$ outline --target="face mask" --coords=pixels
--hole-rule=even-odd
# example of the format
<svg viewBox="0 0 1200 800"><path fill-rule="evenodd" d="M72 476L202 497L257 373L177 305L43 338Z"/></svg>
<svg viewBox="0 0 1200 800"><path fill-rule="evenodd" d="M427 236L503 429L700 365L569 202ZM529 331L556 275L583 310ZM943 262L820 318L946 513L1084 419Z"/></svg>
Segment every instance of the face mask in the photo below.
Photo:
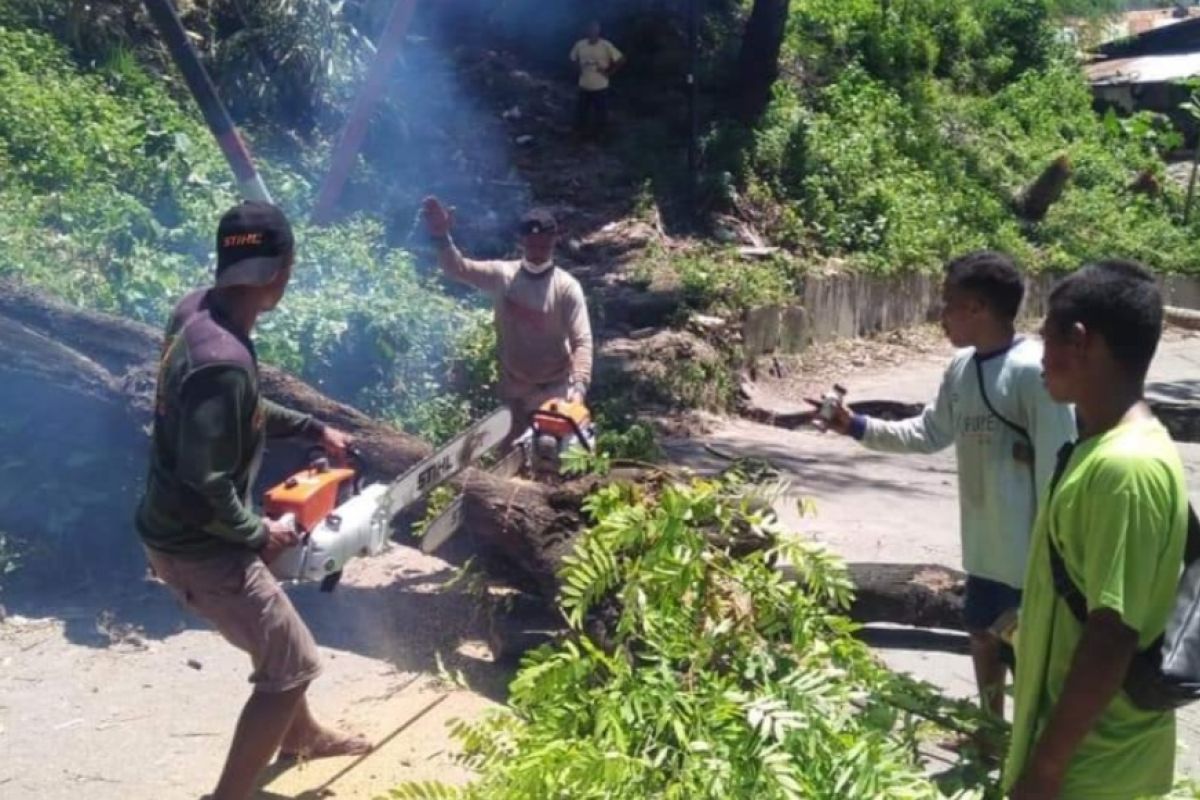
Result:
<svg viewBox="0 0 1200 800"><path fill-rule="evenodd" d="M547 271L553 267L553 259L550 259L541 264L533 264L526 259L522 259L522 269L534 275L540 275Z"/></svg>

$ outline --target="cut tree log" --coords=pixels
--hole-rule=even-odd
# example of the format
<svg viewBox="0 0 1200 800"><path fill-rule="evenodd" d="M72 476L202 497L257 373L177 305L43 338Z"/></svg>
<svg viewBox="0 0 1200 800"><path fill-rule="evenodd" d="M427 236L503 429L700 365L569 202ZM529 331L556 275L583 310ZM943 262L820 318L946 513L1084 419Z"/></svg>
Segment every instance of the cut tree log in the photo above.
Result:
<svg viewBox="0 0 1200 800"><path fill-rule="evenodd" d="M1190 330L1200 331L1200 310L1190 309L1171 306L1165 306L1164 311L1165 320L1170 324Z"/></svg>
<svg viewBox="0 0 1200 800"><path fill-rule="evenodd" d="M848 616L859 623L877 623L882 622L930 628L963 629L962 611L966 576L960 571L932 564L853 563L847 566L858 591Z"/></svg>

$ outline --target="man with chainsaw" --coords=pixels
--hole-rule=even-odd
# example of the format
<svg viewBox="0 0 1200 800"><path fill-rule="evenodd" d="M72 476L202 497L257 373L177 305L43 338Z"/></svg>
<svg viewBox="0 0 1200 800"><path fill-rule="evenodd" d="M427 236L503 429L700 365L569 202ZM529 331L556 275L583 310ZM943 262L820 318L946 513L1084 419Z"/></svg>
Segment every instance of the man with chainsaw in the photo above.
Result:
<svg viewBox="0 0 1200 800"><path fill-rule="evenodd" d="M512 430L501 448L504 452L528 428L532 415L547 400L562 399L582 404L590 386L593 356L593 340L587 305L580 282L553 262L558 230L553 213L539 208L526 213L520 221L522 256L521 260L477 261L464 258L451 239L453 215L435 196L424 201L423 215L428 232L438 248L439 267L451 278L487 293L493 300L501 377L498 391L513 413Z"/></svg>
<svg viewBox="0 0 1200 800"><path fill-rule="evenodd" d="M135 521L152 569L184 605L210 622L230 643L251 655L253 691L241 714L213 800L244 800L250 796L258 776L277 750L282 758L313 758L369 752L367 741L321 726L311 714L304 694L321 669L315 640L265 564L299 541L291 525L256 515L249 500L267 437L304 436L338 455L349 445L348 436L308 416L276 405L260 394L256 351L250 337L259 315L274 309L281 300L291 276L295 253L292 229L280 209L263 203L243 203L225 214L218 227L215 286L188 294L177 306L168 325L159 368L149 474Z"/></svg>

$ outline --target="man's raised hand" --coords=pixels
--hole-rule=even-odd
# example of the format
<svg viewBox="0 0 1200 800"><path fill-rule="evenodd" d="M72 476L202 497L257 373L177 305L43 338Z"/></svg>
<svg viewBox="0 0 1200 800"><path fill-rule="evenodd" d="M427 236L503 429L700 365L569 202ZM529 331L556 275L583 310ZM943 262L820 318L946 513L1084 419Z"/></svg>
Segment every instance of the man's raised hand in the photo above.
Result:
<svg viewBox="0 0 1200 800"><path fill-rule="evenodd" d="M436 238L441 238L448 235L453 225L453 211L445 207L437 197L429 196L423 201L422 214L429 235Z"/></svg>

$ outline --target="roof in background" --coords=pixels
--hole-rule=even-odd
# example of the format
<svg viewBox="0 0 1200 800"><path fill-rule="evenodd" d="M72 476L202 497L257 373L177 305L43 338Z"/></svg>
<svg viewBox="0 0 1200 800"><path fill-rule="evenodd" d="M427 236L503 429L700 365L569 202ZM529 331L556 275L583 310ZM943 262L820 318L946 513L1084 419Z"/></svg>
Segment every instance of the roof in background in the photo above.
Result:
<svg viewBox="0 0 1200 800"><path fill-rule="evenodd" d="M1186 16L1182 17L1175 16L1175 9L1169 8L1132 10L1120 15L1118 25L1124 29L1126 36L1138 36L1154 30L1181 22L1189 18L1200 16L1200 9L1193 7L1185 8Z"/></svg>
<svg viewBox="0 0 1200 800"><path fill-rule="evenodd" d="M1108 15L1101 18L1069 17L1065 20L1065 28L1080 34L1086 31L1099 36L1099 45L1104 45L1138 36L1160 28L1177 24L1187 19L1200 17L1200 6L1189 6L1184 9L1186 16L1176 16L1176 8L1143 9L1127 11L1119 14Z"/></svg>
<svg viewBox="0 0 1200 800"><path fill-rule="evenodd" d="M1094 85L1116 85L1162 83L1182 80L1200 74L1200 52L1108 59L1087 65L1085 71L1090 82Z"/></svg>
<svg viewBox="0 0 1200 800"><path fill-rule="evenodd" d="M1170 24L1164 24L1100 46L1097 52L1110 57L1129 57L1191 52L1200 50L1200 17L1193 16Z"/></svg>

